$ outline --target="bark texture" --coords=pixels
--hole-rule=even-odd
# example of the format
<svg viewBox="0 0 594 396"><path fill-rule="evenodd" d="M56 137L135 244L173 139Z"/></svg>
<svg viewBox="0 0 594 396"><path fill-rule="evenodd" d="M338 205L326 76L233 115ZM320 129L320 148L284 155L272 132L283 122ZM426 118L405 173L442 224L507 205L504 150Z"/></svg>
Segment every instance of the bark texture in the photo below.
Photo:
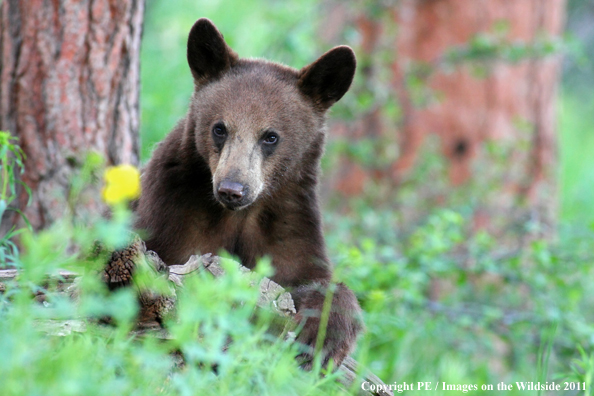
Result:
<svg viewBox="0 0 594 396"><path fill-rule="evenodd" d="M516 64L496 60L489 63L489 72L485 78L476 78L468 67L459 67L448 73L440 71L431 75L428 81L431 89L439 94L440 98L421 108L414 105L406 83L406 76L413 63L420 62L435 64L451 47L463 45L478 33L492 31L496 22L505 21L509 24L508 39L532 44L537 39L556 37L562 33L565 11L565 0L528 0L518 1L496 0L473 1L455 0L403 0L395 13L399 31L396 46L398 58L394 65L395 84L403 110L403 124L399 132L401 155L391 168L392 177L398 182L405 178L416 163L421 146L426 136L432 134L439 136L442 154L447 158L450 183L454 189L472 182L486 191L489 184L495 184L495 189L486 195L482 207L474 216L477 227L488 227L493 214L509 213L509 219L535 219L546 226L554 222L555 205L556 123L555 103L560 65L559 56L526 59ZM490 172L496 165L486 161L483 167L476 167L477 161L484 160L484 145L488 141L510 148L503 170L495 176ZM520 203L524 203L524 215L517 213Z"/></svg>
<svg viewBox="0 0 594 396"><path fill-rule="evenodd" d="M144 0L119 1L115 0L4 0L0 6L0 129L9 131L18 138L27 158L21 180L33 190L32 204L26 208L27 196L24 190L20 192L18 204L36 230L49 225L63 214L71 176L82 163L86 152L95 151L103 155L110 164L128 163L137 165L139 157L139 57L144 5ZM85 205L92 209L98 209L98 194L93 194Z"/></svg>
<svg viewBox="0 0 594 396"><path fill-rule="evenodd" d="M377 66L374 61L378 55L377 49L384 30L381 21L370 16L364 11L352 17L352 23L360 34L360 46L357 53L360 72L366 82L376 80ZM384 127L381 115L381 103L377 103L368 110L359 115L354 123L345 122L333 124L333 135L346 137L351 141L357 141L362 138L380 138L384 131ZM359 164L346 158L342 158L337 171L336 180L334 188L345 195L358 195L364 191L365 185L374 172L368 172ZM335 7L341 7L339 2Z"/></svg>

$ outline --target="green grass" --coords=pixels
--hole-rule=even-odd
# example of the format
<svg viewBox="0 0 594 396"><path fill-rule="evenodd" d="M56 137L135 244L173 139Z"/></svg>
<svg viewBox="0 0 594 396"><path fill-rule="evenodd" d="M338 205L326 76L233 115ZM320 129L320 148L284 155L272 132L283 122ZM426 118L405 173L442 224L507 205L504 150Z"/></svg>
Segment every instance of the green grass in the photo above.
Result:
<svg viewBox="0 0 594 396"><path fill-rule="evenodd" d="M453 384L490 385L520 381L590 382L593 377L594 290L590 287L594 271L592 264L592 234L579 245L558 246L535 240L525 251L499 259L496 241L485 235L466 236L466 218L448 209L431 213L408 237L393 240L385 239L381 221L365 221L370 212L355 213L350 217L327 214L329 248L340 279L352 287L362 304L367 331L360 341L354 357L388 383L437 381ZM65 246L80 252L89 251L95 240L103 240L108 245L121 242L130 217L121 213L112 221L72 222L66 218L47 231L25 235L19 265L24 270L18 284L10 284L0 296L0 370L3 395L160 395L220 394L233 395L273 395L343 395L331 378L301 371L293 359L297 352L296 346L266 335L269 314L253 315L258 292L235 268L227 267L227 275L215 280L203 274L191 279L178 294L178 319L166 322L173 339L136 338L128 334L137 311L133 290L108 293L93 272L104 264L99 260L87 260L84 255L69 253ZM57 292L42 281L45 274L59 268L85 273L78 303ZM84 319L88 331L61 337L47 336L38 324L48 319ZM456 253L466 245L472 266L462 265ZM101 326L93 319L109 315L115 319L115 327ZM38 289L50 290L45 304L36 303L34 297ZM179 368L171 353L182 350L187 365ZM433 299L431 290L438 285L442 288L441 298ZM513 396L527 394L516 389L505 393ZM427 391L417 389L406 394L421 395ZM454 394L439 389L435 395ZM224 347L229 340L234 340L228 350Z"/></svg>

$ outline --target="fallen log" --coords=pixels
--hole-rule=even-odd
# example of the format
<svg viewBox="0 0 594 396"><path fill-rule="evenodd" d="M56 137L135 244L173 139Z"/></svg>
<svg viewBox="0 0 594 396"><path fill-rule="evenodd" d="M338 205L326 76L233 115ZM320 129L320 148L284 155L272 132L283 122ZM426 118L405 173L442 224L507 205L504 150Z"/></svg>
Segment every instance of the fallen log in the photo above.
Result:
<svg viewBox="0 0 594 396"><path fill-rule="evenodd" d="M183 265L166 266L154 252L146 250L143 240L135 238L131 244L124 249L113 252L102 275L104 281L111 290L129 286L138 287L140 310L137 329L133 333L139 336L150 335L157 338L171 338L161 325L162 319L175 307L175 289L183 286L185 277L200 271L206 271L216 277L224 276L224 270L220 263L225 260L235 263L246 276L252 272L237 262L212 255L193 256ZM284 326L277 329L277 335L291 333L291 317L297 313L291 294L278 284L267 278L262 278L255 287L259 287L258 307L271 310L283 319ZM376 376L367 370L359 374L358 362L347 356L338 370L343 374L341 382L347 388L351 387L355 381L367 382L374 391L359 391L361 395L393 396L393 392ZM166 296L148 290L132 283L132 274L139 266L145 266L145 270L151 271L157 276L166 277L171 285L171 293ZM39 329L54 336L65 336L75 332L86 332L85 320L47 320L39 323ZM64 270L48 275L48 279L58 280L61 289L72 295L76 294L73 284L77 278L77 273ZM5 282L18 279L18 269L0 270L0 293L6 289Z"/></svg>

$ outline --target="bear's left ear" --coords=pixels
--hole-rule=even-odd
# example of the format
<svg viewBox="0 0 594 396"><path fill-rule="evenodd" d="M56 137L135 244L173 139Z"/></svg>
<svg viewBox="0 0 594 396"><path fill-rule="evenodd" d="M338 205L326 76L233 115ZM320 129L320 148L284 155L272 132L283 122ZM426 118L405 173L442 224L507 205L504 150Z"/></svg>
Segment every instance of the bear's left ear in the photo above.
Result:
<svg viewBox="0 0 594 396"><path fill-rule="evenodd" d="M353 50L347 46L338 46L327 52L314 62L300 70L298 86L303 93L313 99L314 103L324 111L329 108L340 99L349 89L355 73L356 65L356 59Z"/></svg>

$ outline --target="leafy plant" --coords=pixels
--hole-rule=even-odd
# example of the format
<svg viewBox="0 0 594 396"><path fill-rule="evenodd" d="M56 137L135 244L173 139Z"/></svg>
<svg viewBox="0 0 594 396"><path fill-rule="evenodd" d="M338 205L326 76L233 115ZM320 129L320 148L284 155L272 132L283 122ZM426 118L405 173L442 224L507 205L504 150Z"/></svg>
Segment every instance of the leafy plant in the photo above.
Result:
<svg viewBox="0 0 594 396"><path fill-rule="evenodd" d="M12 239L25 229L17 229L16 225L8 226L2 223L6 219L5 214L9 211L19 214L27 226L30 227L27 219L19 209L10 206L13 201L17 198L17 186L21 186L30 198L31 192L28 186L20 181L16 176L24 171L23 163L25 159L25 155L20 147L16 144L17 138L12 136L9 132L0 131L0 173L1 177L0 198L0 229L8 229L0 240L0 268L9 265L17 265L19 251Z"/></svg>

